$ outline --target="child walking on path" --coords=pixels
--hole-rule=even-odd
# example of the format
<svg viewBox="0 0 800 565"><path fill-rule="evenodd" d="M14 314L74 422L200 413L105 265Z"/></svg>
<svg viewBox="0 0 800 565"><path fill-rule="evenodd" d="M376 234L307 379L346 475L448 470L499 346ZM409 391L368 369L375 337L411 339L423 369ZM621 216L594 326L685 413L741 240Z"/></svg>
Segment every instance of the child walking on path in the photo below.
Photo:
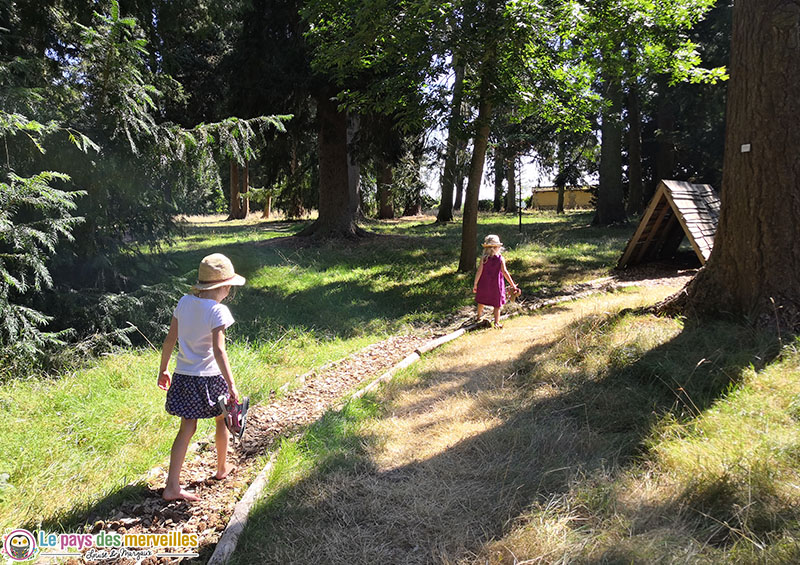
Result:
<svg viewBox="0 0 800 565"><path fill-rule="evenodd" d="M235 469L227 460L229 437L224 415L218 403L219 395L236 403L239 397L225 348L225 330L235 322L228 308L221 303L228 295L232 286L242 286L246 280L235 273L231 261L224 255L217 253L205 257L199 265L198 282L192 287L192 293L181 297L175 309L168 334L164 340L157 386L167 391L166 412L181 418L180 427L171 449L168 477L162 497L166 500L200 500L196 495L183 489L180 484L180 474L190 441L196 430L198 418L216 418L215 444L217 456L217 468L214 479L222 480ZM180 346L172 378L167 368L176 343Z"/></svg>
<svg viewBox="0 0 800 565"><path fill-rule="evenodd" d="M483 313L483 306L493 306L494 327L501 328L499 321L501 309L506 300L505 295L505 279L509 282L515 294L519 294L519 289L515 284L507 270L505 260L502 255L502 243L497 235L486 235L483 245L483 255L474 281L473 290L477 304L477 317L479 321Z"/></svg>

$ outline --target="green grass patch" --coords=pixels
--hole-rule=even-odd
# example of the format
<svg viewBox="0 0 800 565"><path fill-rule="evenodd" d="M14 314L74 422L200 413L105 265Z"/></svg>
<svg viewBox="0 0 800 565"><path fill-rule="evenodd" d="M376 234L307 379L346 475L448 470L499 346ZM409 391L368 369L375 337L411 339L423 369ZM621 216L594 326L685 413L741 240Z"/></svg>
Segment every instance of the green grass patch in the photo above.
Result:
<svg viewBox="0 0 800 565"><path fill-rule="evenodd" d="M277 451L269 479L261 498L252 509L248 522L240 538L231 563L283 562L282 556L271 554L274 550L280 554L282 537L287 527L306 518L311 519L326 520L314 502L324 496L324 488L317 478L334 476L338 473L345 475L363 470L367 445L374 443L375 439L366 431L368 423L380 414L380 406L369 395L348 401L342 409L328 412L301 434L299 438L283 441ZM296 496L299 488L307 496Z"/></svg>
<svg viewBox="0 0 800 565"><path fill-rule="evenodd" d="M190 284L202 257L215 251L227 254L248 281L229 304L237 322L228 332L229 350L238 388L257 402L266 401L270 390L317 366L342 357L392 334L435 322L472 303L472 274L456 274L460 244L460 224L437 225L428 220L372 223L366 227L379 236L356 242L309 245L288 237L305 227L306 222L210 222L185 224L185 234L159 254L150 255L150 264L131 265L131 276L145 276L141 283L151 285L177 277ZM141 495L143 487L131 487L152 467L165 464L178 422L163 411L164 393L155 387L158 356L153 350L133 349L86 361L82 368L49 380L13 379L0 385L0 416L7 425L0 427L0 528L42 525L67 531L79 526L88 509L99 504L113 504L118 497ZM488 215L480 217L479 236L494 232L502 238L511 272L527 294L606 274L634 227L593 228L590 213L525 214L523 232L519 232L516 216ZM146 337L158 346L164 334L155 332ZM208 434L211 423L200 426L197 438Z"/></svg>

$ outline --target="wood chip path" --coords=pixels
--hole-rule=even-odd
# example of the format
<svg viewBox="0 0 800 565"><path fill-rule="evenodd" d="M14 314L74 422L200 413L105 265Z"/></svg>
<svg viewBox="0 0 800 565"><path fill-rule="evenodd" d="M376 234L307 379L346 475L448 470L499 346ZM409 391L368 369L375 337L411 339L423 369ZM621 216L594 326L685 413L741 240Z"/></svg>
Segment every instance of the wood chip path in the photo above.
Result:
<svg viewBox="0 0 800 565"><path fill-rule="evenodd" d="M257 471L258 456L264 454L281 438L290 436L319 418L359 384L380 375L429 340L430 336L406 335L391 337L368 347L346 358L323 367L303 377L300 386L279 397L273 393L269 404L252 406L248 413L248 422L243 444L229 450L229 459L238 466L230 477L222 481L214 480L216 456L212 440L199 441L196 455L188 455L182 471L182 484L200 497L198 502L177 501L167 502L160 498L166 479L166 468L154 468L148 475L149 492L145 500L123 503L110 517L92 516L89 521L93 534L101 531L134 534L163 534L178 530L188 534L198 534L200 542L198 550L202 558L207 559L225 527L239 497ZM137 563L132 559L93 561L73 558L65 562L71 565L90 563L121 564ZM178 563L182 558L153 556L140 561L144 565ZM159 552L170 553L174 548L158 548Z"/></svg>

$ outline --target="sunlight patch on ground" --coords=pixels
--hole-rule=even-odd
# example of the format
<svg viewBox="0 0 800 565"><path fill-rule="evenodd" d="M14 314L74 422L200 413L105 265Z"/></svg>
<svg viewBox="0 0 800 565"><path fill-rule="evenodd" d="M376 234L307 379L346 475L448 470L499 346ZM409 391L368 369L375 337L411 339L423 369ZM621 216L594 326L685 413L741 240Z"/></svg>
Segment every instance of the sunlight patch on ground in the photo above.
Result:
<svg viewBox="0 0 800 565"><path fill-rule="evenodd" d="M515 402L513 391L503 389L514 375L516 365L532 348L552 346L551 338L572 322L586 316L615 308L649 305L675 291L677 287L660 286L642 289L635 293L602 294L600 298L592 298L562 305L542 314L512 318L505 321L504 328L477 331L460 338L422 364L420 381L410 389L399 392L392 402L390 415L376 424L376 433L386 438L382 449L373 455L379 470L385 471L444 455L455 446L501 425L504 402L511 405ZM557 389L545 386L536 391L536 395L547 396L555 393Z"/></svg>

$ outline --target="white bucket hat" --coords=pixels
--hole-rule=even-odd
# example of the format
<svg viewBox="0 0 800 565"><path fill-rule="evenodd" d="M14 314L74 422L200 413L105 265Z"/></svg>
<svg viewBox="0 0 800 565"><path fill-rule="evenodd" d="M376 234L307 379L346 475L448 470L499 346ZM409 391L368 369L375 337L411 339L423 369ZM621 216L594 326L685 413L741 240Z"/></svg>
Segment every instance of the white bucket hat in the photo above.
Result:
<svg viewBox="0 0 800 565"><path fill-rule="evenodd" d="M209 290L228 285L233 286L242 286L246 282L245 278L235 273L232 263L225 255L218 253L214 253L203 258L198 269L198 282L192 286L197 290Z"/></svg>

